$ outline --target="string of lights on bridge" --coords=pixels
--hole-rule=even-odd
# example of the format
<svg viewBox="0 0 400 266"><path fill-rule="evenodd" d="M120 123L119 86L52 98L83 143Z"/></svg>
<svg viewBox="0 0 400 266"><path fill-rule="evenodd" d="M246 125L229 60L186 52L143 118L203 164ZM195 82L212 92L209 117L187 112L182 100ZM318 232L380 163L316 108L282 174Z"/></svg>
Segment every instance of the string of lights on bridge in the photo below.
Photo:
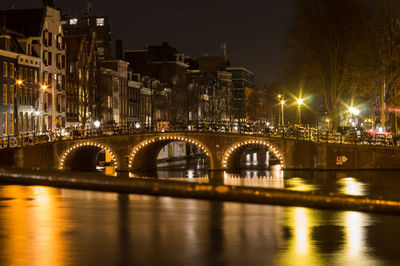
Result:
<svg viewBox="0 0 400 266"><path fill-rule="evenodd" d="M199 148L209 157L209 153L205 147L197 141L183 137L177 136L164 136L166 137L161 137L150 139L152 140L147 140L140 143L134 148L129 160L129 164L128 167L132 169L134 158L139 151L140 150L145 147L157 141L157 140L162 141L168 140L177 141L182 141L187 142L193 144Z"/></svg>
<svg viewBox="0 0 400 266"><path fill-rule="evenodd" d="M129 158L129 163L128 167L132 168L135 157L139 151L149 145L154 143L158 141L181 141L193 144L194 145L202 150L206 156L210 157L209 151L202 144L197 141L188 138L177 136L166 136L162 137L159 137L144 141L135 146ZM105 145L99 143L91 142L81 142L67 149L63 154L61 158L59 166L59 170L65 170L66 161L69 155L74 151L80 148L89 146L96 147L100 149L108 152L111 156L114 162L118 165L117 158L111 148ZM251 141L246 141L236 144L229 149L225 154L222 165L226 169L228 165L229 158L235 151L242 147L246 145L262 145L267 147L276 157L280 162L282 166L284 163L282 157L278 151L272 146L268 143L264 141L253 140Z"/></svg>
<svg viewBox="0 0 400 266"><path fill-rule="evenodd" d="M253 141L246 141L236 144L227 151L224 157L223 163L223 167L226 169L227 168L229 159L233 152L234 152L241 147L247 145L252 145L250 144L257 145L262 145L268 147L268 148L279 160L282 166L284 163L281 155L280 154L274 147L267 143L263 141L255 140L251 140Z"/></svg>
<svg viewBox="0 0 400 266"><path fill-rule="evenodd" d="M62 156L60 161L59 170L65 170L65 165L66 159L67 159L69 154L77 149L82 147L86 147L90 146L99 148L106 151L110 154L117 166L118 164L115 154L108 146L101 144L93 142L82 142L77 144L76 144L73 146L67 149L67 150Z"/></svg>

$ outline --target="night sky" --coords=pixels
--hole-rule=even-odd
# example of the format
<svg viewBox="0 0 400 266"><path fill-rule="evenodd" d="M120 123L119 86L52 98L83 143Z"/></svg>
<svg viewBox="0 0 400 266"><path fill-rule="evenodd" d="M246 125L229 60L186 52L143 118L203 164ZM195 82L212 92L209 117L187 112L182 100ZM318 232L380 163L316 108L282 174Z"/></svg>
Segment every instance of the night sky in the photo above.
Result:
<svg viewBox="0 0 400 266"><path fill-rule="evenodd" d="M124 40L124 49L139 48L150 45L158 45L165 41L169 43L181 52L194 58L205 53L212 55L223 55L220 49L221 43L228 43L228 54L232 66L243 66L255 73L257 86L261 87L277 78L278 74L278 65L284 56L283 38L290 18L294 11L295 0L249 0L245 1L219 0L135 0L131 1L123 0L93 0L93 15L109 15L113 40L118 38ZM55 5L68 15L82 15L87 7L87 0L55 0ZM41 7L42 0L0 0L0 9L9 9L13 2L16 9Z"/></svg>

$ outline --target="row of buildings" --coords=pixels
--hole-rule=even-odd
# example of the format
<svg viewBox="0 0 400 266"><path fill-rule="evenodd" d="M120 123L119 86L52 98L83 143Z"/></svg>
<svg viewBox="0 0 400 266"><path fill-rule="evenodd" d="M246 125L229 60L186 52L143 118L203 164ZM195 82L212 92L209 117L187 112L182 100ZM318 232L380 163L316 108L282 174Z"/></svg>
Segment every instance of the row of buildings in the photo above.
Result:
<svg viewBox="0 0 400 266"><path fill-rule="evenodd" d="M61 131L70 128L93 126L94 121L99 121L104 125L119 123L140 123L151 127L166 126L171 123L224 122L241 122L260 121L263 117L263 92L255 88L254 74L243 67L230 67L226 56L202 56L194 60L179 52L167 43L134 50L123 50L122 41L117 39L115 53L112 52L110 25L107 17L91 15L90 1L86 15L79 17L62 16L60 10L55 7L52 1L43 1L43 7L36 9L13 9L0 11L0 84L2 92L0 96L0 122L2 134L6 136L45 131Z"/></svg>

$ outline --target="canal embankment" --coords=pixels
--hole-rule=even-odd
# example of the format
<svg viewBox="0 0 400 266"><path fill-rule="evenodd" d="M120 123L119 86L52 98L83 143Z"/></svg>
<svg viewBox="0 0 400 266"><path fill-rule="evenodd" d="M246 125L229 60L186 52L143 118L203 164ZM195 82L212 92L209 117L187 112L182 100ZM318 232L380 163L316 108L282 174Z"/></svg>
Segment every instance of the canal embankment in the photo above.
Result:
<svg viewBox="0 0 400 266"><path fill-rule="evenodd" d="M354 196L332 193L323 193L318 191L304 192L295 191L284 189L279 189L252 187L225 185L217 182L203 183L167 180L162 180L154 178L142 178L112 177L94 173L75 172L39 171L35 171L11 169L0 169L0 183L7 184L34 185L73 189L89 190L120 193L175 197L247 203L287 206L297 206L324 209L385 213L392 214L400 214L400 201L377 199L361 196Z"/></svg>

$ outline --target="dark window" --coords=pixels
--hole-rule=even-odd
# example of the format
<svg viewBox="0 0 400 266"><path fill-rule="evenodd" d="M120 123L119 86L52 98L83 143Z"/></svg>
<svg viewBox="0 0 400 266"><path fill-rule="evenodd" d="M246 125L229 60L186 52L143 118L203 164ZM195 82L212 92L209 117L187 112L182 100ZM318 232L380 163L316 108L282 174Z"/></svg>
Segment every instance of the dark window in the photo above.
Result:
<svg viewBox="0 0 400 266"><path fill-rule="evenodd" d="M52 65L52 52L48 52L48 65Z"/></svg>
<svg viewBox="0 0 400 266"><path fill-rule="evenodd" d="M48 46L52 46L52 34L50 31L48 34L49 38L48 36Z"/></svg>
<svg viewBox="0 0 400 266"><path fill-rule="evenodd" d="M62 90L65 90L65 83L66 85L65 80L65 75L62 75Z"/></svg>
<svg viewBox="0 0 400 266"><path fill-rule="evenodd" d="M48 33L46 29L44 32L43 30L43 37L42 35L43 41L43 43L46 48L48 45L47 37L47 33Z"/></svg>

